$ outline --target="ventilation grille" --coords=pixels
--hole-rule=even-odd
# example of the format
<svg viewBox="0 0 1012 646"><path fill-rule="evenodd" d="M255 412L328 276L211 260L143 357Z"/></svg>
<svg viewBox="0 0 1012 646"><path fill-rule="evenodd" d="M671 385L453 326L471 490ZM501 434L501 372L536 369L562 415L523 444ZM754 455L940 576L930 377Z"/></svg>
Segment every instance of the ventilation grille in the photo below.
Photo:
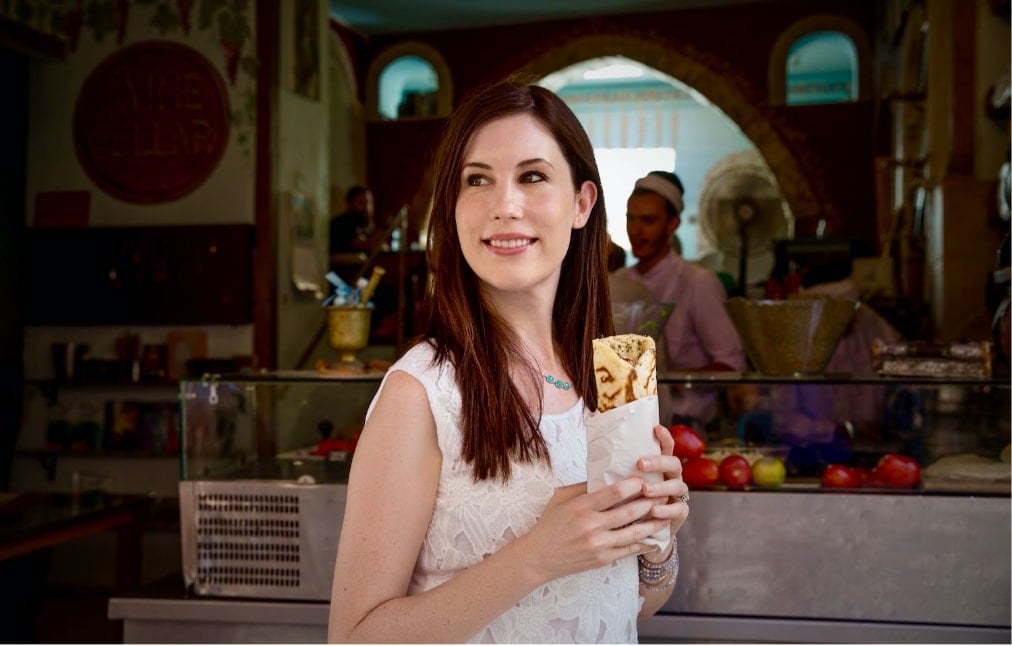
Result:
<svg viewBox="0 0 1012 646"><path fill-rule="evenodd" d="M234 586L260 588L299 588L301 581L301 556L300 545L301 529L299 496L293 495L229 493L218 494L204 493L197 497L197 579L200 584L208 586Z"/></svg>

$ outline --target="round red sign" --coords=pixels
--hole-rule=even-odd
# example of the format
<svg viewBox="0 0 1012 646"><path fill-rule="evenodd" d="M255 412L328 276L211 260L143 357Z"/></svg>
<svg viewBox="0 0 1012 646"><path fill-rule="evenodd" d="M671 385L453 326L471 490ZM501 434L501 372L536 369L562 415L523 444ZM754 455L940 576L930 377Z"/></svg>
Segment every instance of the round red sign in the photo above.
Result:
<svg viewBox="0 0 1012 646"><path fill-rule="evenodd" d="M195 50L177 43L150 41L122 48L101 63L86 80L78 97L74 114L74 138L78 159L89 176L99 187L113 196L128 202L147 204L174 200L192 192L208 178L219 162L227 144L229 133L229 105L227 92L219 74L208 60Z"/></svg>

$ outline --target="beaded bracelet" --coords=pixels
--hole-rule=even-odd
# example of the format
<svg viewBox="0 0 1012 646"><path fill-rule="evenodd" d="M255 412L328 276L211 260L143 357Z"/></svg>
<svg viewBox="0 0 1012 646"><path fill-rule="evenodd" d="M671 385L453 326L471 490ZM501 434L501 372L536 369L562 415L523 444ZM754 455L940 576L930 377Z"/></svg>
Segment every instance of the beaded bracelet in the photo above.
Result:
<svg viewBox="0 0 1012 646"><path fill-rule="evenodd" d="M639 574L639 580L645 590L653 592L665 591L674 585L679 571L679 564L677 552L677 538L672 535L672 550L666 560L660 563L653 563L644 558L642 554L638 556Z"/></svg>

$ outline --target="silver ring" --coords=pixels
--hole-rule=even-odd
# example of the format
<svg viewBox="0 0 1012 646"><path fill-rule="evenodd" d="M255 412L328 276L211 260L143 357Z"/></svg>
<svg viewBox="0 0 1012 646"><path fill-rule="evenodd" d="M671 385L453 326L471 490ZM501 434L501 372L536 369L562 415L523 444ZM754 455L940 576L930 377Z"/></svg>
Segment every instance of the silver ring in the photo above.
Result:
<svg viewBox="0 0 1012 646"><path fill-rule="evenodd" d="M685 492L687 493L685 493L679 497L679 501L686 504L688 503L690 499L690 495L688 491Z"/></svg>

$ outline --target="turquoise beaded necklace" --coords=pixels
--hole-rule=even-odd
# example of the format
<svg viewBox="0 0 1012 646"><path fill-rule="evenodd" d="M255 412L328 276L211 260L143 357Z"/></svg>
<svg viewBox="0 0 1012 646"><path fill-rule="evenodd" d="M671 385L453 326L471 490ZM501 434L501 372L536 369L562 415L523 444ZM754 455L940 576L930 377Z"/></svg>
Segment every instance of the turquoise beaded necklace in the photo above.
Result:
<svg viewBox="0 0 1012 646"><path fill-rule="evenodd" d="M547 383L553 385L557 388L563 390L570 390L571 384L568 382L563 381L549 374L545 374L544 377Z"/></svg>

